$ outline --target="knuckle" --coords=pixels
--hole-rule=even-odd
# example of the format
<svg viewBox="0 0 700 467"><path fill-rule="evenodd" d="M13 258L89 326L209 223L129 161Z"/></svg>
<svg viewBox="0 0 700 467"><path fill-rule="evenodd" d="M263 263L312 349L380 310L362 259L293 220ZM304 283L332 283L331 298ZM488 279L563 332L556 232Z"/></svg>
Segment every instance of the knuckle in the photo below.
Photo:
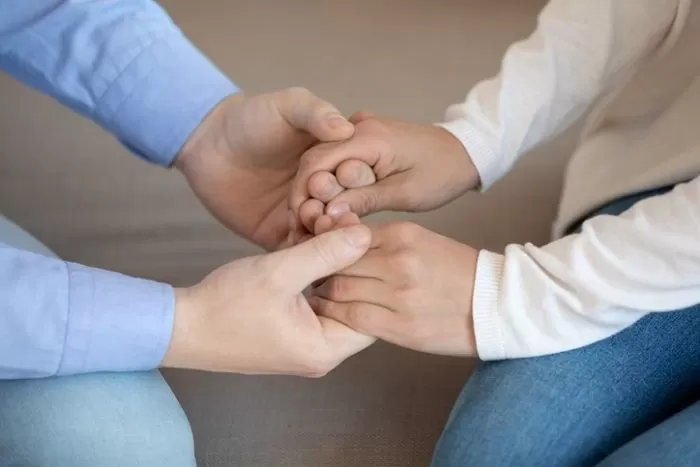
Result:
<svg viewBox="0 0 700 467"><path fill-rule="evenodd" d="M300 159L300 166L307 168L313 166L318 159L318 150L315 148L311 148L302 155Z"/></svg>
<svg viewBox="0 0 700 467"><path fill-rule="evenodd" d="M358 202L358 210L362 213L371 213L375 211L378 204L378 193L374 190L370 190L359 191Z"/></svg>
<svg viewBox="0 0 700 467"><path fill-rule="evenodd" d="M381 131L374 131L372 135L372 153L366 156L374 160L372 166L373 170L379 179L384 179L393 173L396 168L395 159L395 151L393 147L388 135L384 135Z"/></svg>
<svg viewBox="0 0 700 467"><path fill-rule="evenodd" d="M299 86L293 86L286 89L285 91L290 97L299 99L306 98L312 95L312 94L307 88Z"/></svg>
<svg viewBox="0 0 700 467"><path fill-rule="evenodd" d="M419 237L422 231L422 228L416 224L411 222L399 222L395 224L394 223L393 228L395 237L398 242L403 245L408 245L415 242Z"/></svg>
<svg viewBox="0 0 700 467"><path fill-rule="evenodd" d="M395 253L392 258L395 269L404 280L404 286L411 284L414 282L422 267L421 261L417 254L414 251L406 249L402 249Z"/></svg>
<svg viewBox="0 0 700 467"><path fill-rule="evenodd" d="M341 300L345 298L348 294L348 290L349 288L347 282L338 277L333 277L327 281L327 285L329 298L332 300Z"/></svg>
<svg viewBox="0 0 700 467"><path fill-rule="evenodd" d="M402 311L408 310L409 305L412 309L416 305L415 301L420 299L413 288L409 286L407 286L396 290L395 295L395 299L400 305Z"/></svg>
<svg viewBox="0 0 700 467"><path fill-rule="evenodd" d="M395 152L394 147L392 143L388 137L388 131L381 123L379 127L378 125L373 131L379 138L375 143L375 151L381 156L392 154Z"/></svg>
<svg viewBox="0 0 700 467"><path fill-rule="evenodd" d="M306 151L301 157L299 163L299 169L297 177L302 176L307 179L317 172L324 169L324 164L323 163L326 158L328 151L322 144Z"/></svg>
<svg viewBox="0 0 700 467"><path fill-rule="evenodd" d="M375 134L379 136L386 135L389 131L387 125L376 117L372 117L362 120L358 125L365 131ZM388 143L386 143L379 141L378 144L386 144L388 147Z"/></svg>

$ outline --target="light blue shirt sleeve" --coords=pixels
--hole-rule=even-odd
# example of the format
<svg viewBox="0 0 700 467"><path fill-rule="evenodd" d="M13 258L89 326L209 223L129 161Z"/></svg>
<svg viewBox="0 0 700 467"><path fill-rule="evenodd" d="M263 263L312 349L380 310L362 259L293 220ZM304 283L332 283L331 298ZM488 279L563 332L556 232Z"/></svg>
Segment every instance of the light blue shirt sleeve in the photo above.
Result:
<svg viewBox="0 0 700 467"><path fill-rule="evenodd" d="M213 107L238 89L188 41L157 3L146 0L0 0L0 68L21 81L51 96L105 128L141 158L168 167L190 134ZM170 286L82 266L0 245L0 379L39 377L101 371L124 371L149 369L157 366L165 355L172 331L175 294Z"/></svg>
<svg viewBox="0 0 700 467"><path fill-rule="evenodd" d="M0 67L19 80L54 97L76 111L92 119L117 137L138 155L152 162L166 166L171 164L177 153L193 130L213 107L225 97L238 91L237 87L188 41L159 5L149 0L0 0Z"/></svg>
<svg viewBox="0 0 700 467"><path fill-rule="evenodd" d="M133 371L153 369L158 366L167 351L173 326L174 295L171 287L165 284L134 278L107 271L91 268L0 244L0 379L21 379L104 371Z"/></svg>

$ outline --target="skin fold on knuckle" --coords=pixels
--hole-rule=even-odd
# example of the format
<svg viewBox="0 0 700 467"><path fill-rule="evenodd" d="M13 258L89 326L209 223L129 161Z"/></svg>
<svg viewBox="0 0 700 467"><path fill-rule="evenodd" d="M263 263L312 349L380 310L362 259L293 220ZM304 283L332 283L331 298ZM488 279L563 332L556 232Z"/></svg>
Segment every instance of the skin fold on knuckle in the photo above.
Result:
<svg viewBox="0 0 700 467"><path fill-rule="evenodd" d="M367 190L359 191L355 193L357 205L357 209L360 214L366 214L371 213L377 210L378 202L378 193L374 190L371 189Z"/></svg>
<svg viewBox="0 0 700 467"><path fill-rule="evenodd" d="M348 283L345 279L336 276L329 279L324 285L326 289L326 294L328 299L336 301L346 301L349 296L350 288Z"/></svg>
<svg viewBox="0 0 700 467"><path fill-rule="evenodd" d="M405 246L409 246L418 240L420 235L422 232L422 228L414 223L405 221L395 223L391 227L393 236L400 245Z"/></svg>

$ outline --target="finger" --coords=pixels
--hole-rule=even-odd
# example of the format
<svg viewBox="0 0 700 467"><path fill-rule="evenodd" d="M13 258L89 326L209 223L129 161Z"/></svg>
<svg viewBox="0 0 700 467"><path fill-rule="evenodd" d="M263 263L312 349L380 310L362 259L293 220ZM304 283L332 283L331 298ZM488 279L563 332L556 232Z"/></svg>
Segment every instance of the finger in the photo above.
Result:
<svg viewBox="0 0 700 467"><path fill-rule="evenodd" d="M377 114L374 113L370 111L356 111L356 112L352 114L349 120L351 123L356 124L368 119L377 118Z"/></svg>
<svg viewBox="0 0 700 467"><path fill-rule="evenodd" d="M401 173L391 178L383 180L367 186L359 188L347 189L341 193L326 205L326 214L334 215L348 209L356 213L361 217L370 214L382 211L393 210L395 206L402 206L406 204L407 195L406 191L401 182Z"/></svg>
<svg viewBox="0 0 700 467"><path fill-rule="evenodd" d="M314 233L314 226L318 218L323 215L325 207L324 203L315 199L309 199L300 207L299 218L307 233Z"/></svg>
<svg viewBox="0 0 700 467"><path fill-rule="evenodd" d="M359 302L345 303L339 303L327 300L320 297L311 297L308 302L316 314L339 322L360 333L381 338L388 334L396 318L395 314L386 308L371 304Z"/></svg>
<svg viewBox="0 0 700 467"><path fill-rule="evenodd" d="M341 215L340 217L334 218L335 224L334 228L339 228L348 227L360 223L360 219L356 213L348 212Z"/></svg>
<svg viewBox="0 0 700 467"><path fill-rule="evenodd" d="M326 215L321 215L317 220L315 224L313 229L314 235L321 235L334 229L335 223L334 219L330 216Z"/></svg>
<svg viewBox="0 0 700 467"><path fill-rule="evenodd" d="M326 204L342 192L344 189L338 182L335 175L326 171L321 171L313 174L309 179L309 184L308 189L310 196Z"/></svg>
<svg viewBox="0 0 700 467"><path fill-rule="evenodd" d="M363 162L372 167L378 162L380 157L386 150L382 148L377 148L378 143L367 140L351 139L342 143L330 143L317 145L307 151L302 157L297 174L293 182L289 198L289 207L297 216L301 205L310 196L308 191L309 181L312 175L318 172L333 172L343 162L350 159L355 159Z"/></svg>
<svg viewBox="0 0 700 467"><path fill-rule="evenodd" d="M336 107L303 88L290 88L277 93L275 102L280 113L293 127L306 132L322 142L340 141L350 138L354 132L354 126L342 116Z"/></svg>
<svg viewBox="0 0 700 467"><path fill-rule="evenodd" d="M400 284L403 280L407 269L416 267L407 247L421 241L420 239L424 232L423 228L416 224L408 222L395 222L371 227L372 239L369 251L358 261L343 270L341 275L348 276L379 279L390 284Z"/></svg>
<svg viewBox="0 0 700 467"><path fill-rule="evenodd" d="M335 218L328 215L323 215L317 219L316 223L314 226L314 234L319 235L335 229L346 227L360 223L359 217L354 213L347 212L338 217Z"/></svg>
<svg viewBox="0 0 700 467"><path fill-rule="evenodd" d="M359 261L349 266L342 270L341 275L353 277L369 278L391 282L392 275L390 270L392 262L384 250L380 249L370 249Z"/></svg>
<svg viewBox="0 0 700 467"><path fill-rule="evenodd" d="M418 224L407 221L396 221L377 225L371 226L372 236L371 248L382 252L388 255L394 253L398 250L413 250L417 243L422 242L427 231L426 229Z"/></svg>
<svg viewBox="0 0 700 467"><path fill-rule="evenodd" d="M394 309L394 299L396 295L396 290L384 281L373 278L346 276L341 274L332 276L313 290L313 295L336 302L348 303L349 302L362 302L369 303L389 309Z"/></svg>
<svg viewBox="0 0 700 467"><path fill-rule="evenodd" d="M352 159L343 162L338 166L335 172L336 183L338 183L341 188L349 189L350 188L359 188L371 185L376 182L376 176L374 170L368 165L361 161ZM326 202L332 201L330 199Z"/></svg>
<svg viewBox="0 0 700 467"><path fill-rule="evenodd" d="M263 258L265 270L275 284L284 285L291 293L299 293L316 280L333 274L346 268L360 259L367 251L371 242L371 232L366 226L360 224L329 232L287 249L272 253Z"/></svg>

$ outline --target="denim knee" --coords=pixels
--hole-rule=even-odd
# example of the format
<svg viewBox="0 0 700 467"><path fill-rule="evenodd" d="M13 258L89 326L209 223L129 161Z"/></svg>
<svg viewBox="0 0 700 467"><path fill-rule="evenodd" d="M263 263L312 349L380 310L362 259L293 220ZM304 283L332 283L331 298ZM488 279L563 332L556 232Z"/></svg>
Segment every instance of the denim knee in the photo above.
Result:
<svg viewBox="0 0 700 467"><path fill-rule="evenodd" d="M700 390L700 383L697 377L700 373L700 306L683 311L651 314L625 330L605 340L574 351L538 358L485 363L471 376L455 406L435 453L433 467L472 466L567 467L595 465L622 446L695 400Z"/></svg>
<svg viewBox="0 0 700 467"><path fill-rule="evenodd" d="M192 467L196 465L191 430L185 415L166 383L157 372L151 373L112 375L93 375L35 381L0 382L0 451L3 455L0 459L0 467L16 465L90 467L126 467L166 465L170 467Z"/></svg>
<svg viewBox="0 0 700 467"><path fill-rule="evenodd" d="M495 467L516 465L529 467L554 465L547 454L547 449L542 449L540 444L548 440L543 439L532 414L513 412L509 423L501 410L507 406L505 398L517 397L517 393L496 390L489 395L481 391L497 389L490 384L485 385L479 380L482 375L478 373L473 380L465 386L455 406L436 448L431 467L447 467L482 466ZM537 401L531 401L533 406L539 405ZM530 418L526 422L522 417ZM527 424L529 429L523 429Z"/></svg>

